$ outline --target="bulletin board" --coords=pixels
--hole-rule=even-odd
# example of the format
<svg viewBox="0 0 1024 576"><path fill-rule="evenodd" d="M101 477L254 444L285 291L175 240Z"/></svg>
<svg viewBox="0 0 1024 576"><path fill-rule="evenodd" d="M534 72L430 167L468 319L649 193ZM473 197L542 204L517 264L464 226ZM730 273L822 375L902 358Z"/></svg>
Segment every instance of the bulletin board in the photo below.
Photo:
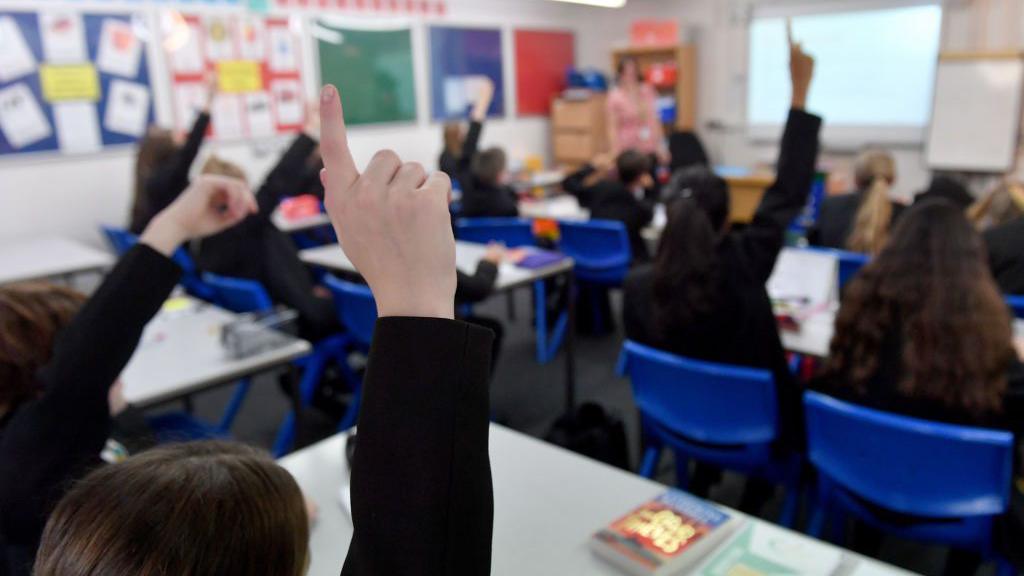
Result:
<svg viewBox="0 0 1024 576"><path fill-rule="evenodd" d="M319 64L322 84L334 84L342 95L347 125L356 125L415 121L417 112L411 34L411 29L403 26L391 29L363 29L350 26L340 26L319 19L313 32L318 42Z"/></svg>
<svg viewBox="0 0 1024 576"><path fill-rule="evenodd" d="M0 12L0 155L55 151L68 154L97 152L108 146L134 143L144 134L154 115L144 42L134 32L131 14L92 14L66 10L48 10L43 12Z"/></svg>
<svg viewBox="0 0 1024 576"><path fill-rule="evenodd" d="M480 77L490 78L495 88L494 98L488 111L488 116L505 116L501 30L497 29L464 28L433 26L429 28L430 45L432 116L434 120L463 119L476 99L480 89Z"/></svg>
<svg viewBox="0 0 1024 576"><path fill-rule="evenodd" d="M288 19L239 14L180 15L165 12L164 36L176 128L188 131L197 113L208 99L206 79L207 72L216 72L217 93L211 104L211 138L224 140L269 136L292 133L302 129L306 113L300 52L300 38L290 26Z"/></svg>
<svg viewBox="0 0 1024 576"><path fill-rule="evenodd" d="M545 116L550 114L552 100L560 94L566 85L566 72L575 65L575 37L572 32L529 30L515 30L514 34L518 112L520 116L540 115Z"/></svg>

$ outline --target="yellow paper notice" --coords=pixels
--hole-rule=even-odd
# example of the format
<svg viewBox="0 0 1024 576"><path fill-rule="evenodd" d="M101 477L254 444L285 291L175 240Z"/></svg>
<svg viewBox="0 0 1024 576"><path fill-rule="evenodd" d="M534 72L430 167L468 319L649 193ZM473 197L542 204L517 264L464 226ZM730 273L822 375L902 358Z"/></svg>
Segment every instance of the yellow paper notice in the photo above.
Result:
<svg viewBox="0 0 1024 576"><path fill-rule="evenodd" d="M264 90L260 62L251 60L234 60L217 62L218 83L219 91L226 94L255 92Z"/></svg>
<svg viewBox="0 0 1024 576"><path fill-rule="evenodd" d="M75 101L99 101L100 89L99 78L95 67L90 64L77 64L75 65L42 65L39 71L43 97L47 102Z"/></svg>

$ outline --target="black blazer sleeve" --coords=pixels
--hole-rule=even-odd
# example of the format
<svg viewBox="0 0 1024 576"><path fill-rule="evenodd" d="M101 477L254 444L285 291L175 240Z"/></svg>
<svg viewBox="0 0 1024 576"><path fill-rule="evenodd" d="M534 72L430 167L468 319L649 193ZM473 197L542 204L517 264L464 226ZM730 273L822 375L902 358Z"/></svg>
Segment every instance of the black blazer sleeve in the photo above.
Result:
<svg viewBox="0 0 1024 576"><path fill-rule="evenodd" d="M750 225L738 234L739 245L743 251L754 274L764 282L769 278L784 242L785 231L805 205L813 183L819 146L818 137L822 122L821 118L793 108L789 114L779 153L776 181L765 193Z"/></svg>
<svg viewBox="0 0 1024 576"><path fill-rule="evenodd" d="M31 544L38 541L48 514L70 482L95 463L108 438L109 426L108 392L133 354L146 324L158 311L178 280L181 272L176 264L147 246L139 244L126 254L57 340L50 362L40 371L39 379L44 391L42 397L16 409L0 439L0 522L9 543Z"/></svg>
<svg viewBox="0 0 1024 576"><path fill-rule="evenodd" d="M269 218L282 198L302 192L301 187L307 170L306 162L317 146L317 141L302 133L297 136L275 166L267 176L257 193L257 201L261 215Z"/></svg>
<svg viewBox="0 0 1024 576"><path fill-rule="evenodd" d="M562 188L568 193L577 198L581 206L585 208L590 208L593 200L593 189L589 188L584 185L585 180L595 172L596 168L589 164L566 177L562 183Z"/></svg>
<svg viewBox="0 0 1024 576"><path fill-rule="evenodd" d="M463 144L463 148L460 156L457 161L457 165L456 174L461 176L467 173L470 169L472 162L478 151L479 141L482 131L483 123L475 120L471 121Z"/></svg>
<svg viewBox="0 0 1024 576"><path fill-rule="evenodd" d="M492 334L489 330L458 321L435 319L390 317L378 320L365 376L359 427L359 443L353 460L351 487L354 532L342 575L477 575L490 573L493 514L493 499L488 447L488 387Z"/></svg>
<svg viewBox="0 0 1024 576"><path fill-rule="evenodd" d="M491 295L500 269L494 263L483 260L478 263L476 271L472 276L459 271L458 275L455 299L457 303L474 303L482 301Z"/></svg>
<svg viewBox="0 0 1024 576"><path fill-rule="evenodd" d="M180 193L188 187L191 168L201 146L210 122L210 114L202 111L196 118L185 143L168 164L155 171L146 182L146 208L143 219L132 224L132 229L136 234L141 233L151 219L174 201Z"/></svg>

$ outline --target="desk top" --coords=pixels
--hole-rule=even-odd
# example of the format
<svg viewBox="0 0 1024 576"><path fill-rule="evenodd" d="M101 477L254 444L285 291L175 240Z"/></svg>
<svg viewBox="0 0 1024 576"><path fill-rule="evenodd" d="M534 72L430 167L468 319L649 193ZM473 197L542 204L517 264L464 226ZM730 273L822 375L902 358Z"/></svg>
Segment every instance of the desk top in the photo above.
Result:
<svg viewBox="0 0 1024 576"><path fill-rule="evenodd" d="M309 217L295 220L291 220L284 217L280 210L276 210L273 214L271 218L275 226L283 232L288 233L300 232L303 231L331 225L331 222L328 215L322 212Z"/></svg>
<svg viewBox="0 0 1024 576"><path fill-rule="evenodd" d="M504 291L531 283L537 280L561 274L572 268L573 264L571 259L567 259L549 266L533 270L524 269L507 262L500 265L498 278L495 287L495 291ZM307 264L349 273L357 273L354 266L337 243L304 250L300 252L300 259ZM483 244L460 241L456 241L456 264L458 269L467 274L473 274L478 264L485 254L487 247Z"/></svg>
<svg viewBox="0 0 1024 576"><path fill-rule="evenodd" d="M581 207L575 197L567 194L563 194L541 199L530 199L519 202L519 212L522 217L550 220L575 221L587 221L591 218L589 211Z"/></svg>
<svg viewBox="0 0 1024 576"><path fill-rule="evenodd" d="M527 178L513 182L513 187L520 190L526 190L534 188L550 188L560 186L566 175L560 170L547 170L530 174Z"/></svg>
<svg viewBox="0 0 1024 576"><path fill-rule="evenodd" d="M42 237L42 238L18 240L0 243L0 284L40 279L109 268L113 266L116 260L110 253L94 248L73 240L59 237Z"/></svg>
<svg viewBox="0 0 1024 576"><path fill-rule="evenodd" d="M177 310L168 305L148 324L138 347L122 375L125 399L130 403L142 407L178 398L218 384L232 381L291 361L308 353L312 348L307 341L296 339L286 346L242 359L231 359L220 343L221 327L235 319L235 314L190 298L177 298L170 301Z"/></svg>
<svg viewBox="0 0 1024 576"><path fill-rule="evenodd" d="M495 504L492 569L493 576L509 576L527 574L601 575L618 576L624 574L593 555L587 546L591 534L633 508L665 491L665 486L577 455L497 425L490 425L490 448ZM319 507L319 520L311 535L310 549L313 554L308 576L336 576L344 561L352 533L351 519L339 503L339 489L348 479L347 466L343 457L344 435L338 435L281 459L280 464L293 474L301 488ZM875 573L881 576L903 574L899 570L868 560L862 560L877 569ZM847 571L858 562L854 560L844 563ZM851 560L858 558L854 553L846 553Z"/></svg>

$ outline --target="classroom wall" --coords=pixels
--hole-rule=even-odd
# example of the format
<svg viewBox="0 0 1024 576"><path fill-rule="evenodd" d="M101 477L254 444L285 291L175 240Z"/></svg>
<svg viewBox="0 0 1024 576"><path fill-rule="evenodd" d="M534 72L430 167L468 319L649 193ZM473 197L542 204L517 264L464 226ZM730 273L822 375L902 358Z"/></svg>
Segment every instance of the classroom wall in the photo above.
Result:
<svg viewBox="0 0 1024 576"><path fill-rule="evenodd" d="M621 14L601 14L602 27L606 32L600 39L588 37L587 41L606 41L614 45L625 45L628 41L630 22L643 18L677 18L681 21L685 39L697 42L699 51L698 90L698 121L699 131L715 162L739 165L750 165L773 162L778 148L770 144L754 143L747 137L745 129L747 37L745 16L750 6L769 3L792 4L794 0L631 0ZM948 51L966 51L1016 49L1024 48L1024 8L1020 0L946 0L942 48ZM906 200L926 186L930 177L921 145L893 149L901 176L893 194ZM848 150L824 150L822 162L844 172L852 161L853 153ZM600 55L595 46L586 51L588 57L598 56L585 64L607 70L611 67L608 55Z"/></svg>
<svg viewBox="0 0 1024 576"><path fill-rule="evenodd" d="M78 157L51 155L0 159L0 242L18 237L57 234L103 245L97 224L125 225L130 205L134 156L131 148ZM532 153L550 157L550 136L546 118L516 118L512 36L509 32L517 26L576 31L578 58L593 62L600 57L584 50L607 51L601 44L584 39L587 35L599 36L592 23L607 10L539 0L447 0L448 14L428 21L504 28L506 96L509 105L505 119L488 121L481 145L503 145L514 162ZM364 165L378 148L393 148L406 160L420 162L432 169L441 150L440 127L429 121L428 51L425 30L417 19L413 38L419 114L417 123L351 128L350 138L356 162ZM281 138L252 143L211 143L204 149L235 161L247 169L253 182L259 181L289 140ZM172 112L163 58L150 58L159 121L169 126ZM132 3L77 0L51 0L46 6L102 11L127 11L138 5ZM313 70L313 41L308 38L303 51L307 70ZM0 9L26 9L24 1L0 0ZM308 75L307 90L314 98L318 87L315 75ZM218 10L192 3L181 9L191 11ZM152 14L151 25L156 26L156 9L146 9Z"/></svg>

